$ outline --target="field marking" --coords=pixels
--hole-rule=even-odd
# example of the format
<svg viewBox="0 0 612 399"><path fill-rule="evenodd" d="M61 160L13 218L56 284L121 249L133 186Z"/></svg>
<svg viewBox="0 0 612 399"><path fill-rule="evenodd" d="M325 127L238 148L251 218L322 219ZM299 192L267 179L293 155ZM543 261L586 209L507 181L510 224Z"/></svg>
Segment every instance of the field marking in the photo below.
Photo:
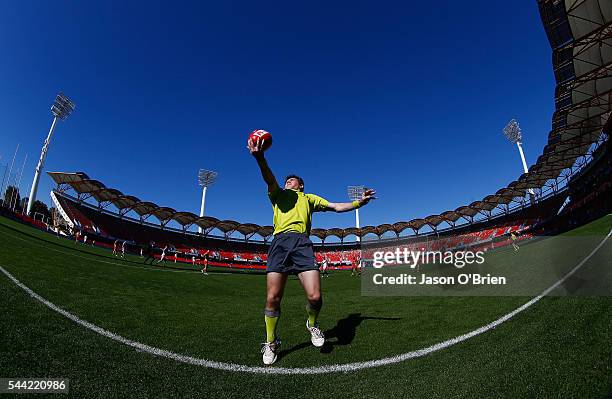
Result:
<svg viewBox="0 0 612 399"><path fill-rule="evenodd" d="M51 309L80 325L101 335L141 351L187 364L234 372L244 372L257 374L286 375L298 374L305 375L342 372L348 372L389 365L424 356L444 349L481 334L498 326L536 303L561 284L587 262L601 247L612 234L612 228L607 235L587 256L561 279L537 296L518 308L488 324L470 332L428 347L394 356L370 361L302 368L262 367L257 367L231 363L213 361L205 359L196 358L153 347L121 336L82 319L48 301L23 284L1 266L0 270L14 283L32 297Z"/></svg>

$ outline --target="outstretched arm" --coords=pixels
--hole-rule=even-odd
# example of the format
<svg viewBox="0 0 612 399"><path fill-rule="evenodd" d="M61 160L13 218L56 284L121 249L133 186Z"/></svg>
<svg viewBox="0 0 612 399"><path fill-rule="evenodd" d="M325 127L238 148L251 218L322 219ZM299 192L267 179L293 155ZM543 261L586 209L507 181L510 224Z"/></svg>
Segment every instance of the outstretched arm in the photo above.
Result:
<svg viewBox="0 0 612 399"><path fill-rule="evenodd" d="M340 203L329 203L328 208L338 213L350 211L358 208L367 204L372 199L376 199L375 194L377 193L372 189L368 189L362 194L362 198L360 200L356 200L352 202Z"/></svg>
<svg viewBox="0 0 612 399"><path fill-rule="evenodd" d="M262 176L264 180L268 186L268 192L273 192L279 189L278 183L276 179L268 165L266 160L264 156L264 152L262 149L264 140L258 139L255 141L249 138L247 146L250 152L256 160L259 166Z"/></svg>

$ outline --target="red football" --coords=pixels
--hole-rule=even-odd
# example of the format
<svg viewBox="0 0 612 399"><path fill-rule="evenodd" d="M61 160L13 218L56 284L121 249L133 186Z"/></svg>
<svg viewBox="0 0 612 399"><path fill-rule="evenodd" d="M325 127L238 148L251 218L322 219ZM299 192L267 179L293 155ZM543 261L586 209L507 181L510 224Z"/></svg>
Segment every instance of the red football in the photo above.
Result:
<svg viewBox="0 0 612 399"><path fill-rule="evenodd" d="M255 143L259 138L259 140L263 140L263 144L262 148L264 151L268 149L272 144L272 136L268 131L262 130L255 130L250 133L249 138L250 139L252 139Z"/></svg>

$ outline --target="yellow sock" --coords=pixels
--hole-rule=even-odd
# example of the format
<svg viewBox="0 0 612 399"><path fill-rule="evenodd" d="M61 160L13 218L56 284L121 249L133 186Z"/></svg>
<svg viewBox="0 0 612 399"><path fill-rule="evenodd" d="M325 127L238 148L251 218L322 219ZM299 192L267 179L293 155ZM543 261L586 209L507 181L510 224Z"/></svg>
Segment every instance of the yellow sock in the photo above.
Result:
<svg viewBox="0 0 612 399"><path fill-rule="evenodd" d="M320 306L318 306L314 307L308 303L306 307L307 312L308 316L308 323L310 327L314 327L316 324L317 318L320 310Z"/></svg>
<svg viewBox="0 0 612 399"><path fill-rule="evenodd" d="M273 342L276 337L276 328L278 320L280 315L280 311L274 311L266 309L264 317L266 329L266 342Z"/></svg>

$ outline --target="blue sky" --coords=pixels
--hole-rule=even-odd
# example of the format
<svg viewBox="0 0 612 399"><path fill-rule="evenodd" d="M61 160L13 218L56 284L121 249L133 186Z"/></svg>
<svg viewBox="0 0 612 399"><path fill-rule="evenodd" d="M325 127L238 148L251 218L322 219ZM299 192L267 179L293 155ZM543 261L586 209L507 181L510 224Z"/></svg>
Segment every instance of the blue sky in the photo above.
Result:
<svg viewBox="0 0 612 399"><path fill-rule="evenodd" d="M206 214L224 219L271 225L271 211L257 167L245 148L246 137L253 128L271 131L275 142L266 155L279 181L289 172L303 175L307 190L334 201L346 200L346 185L363 184L376 188L380 198L361 211L362 225L388 223L442 212L483 198L520 176L521 169L519 154L500 132L510 118L517 118L522 126L527 163L533 165L545 144L554 107L554 81L551 65L551 52L534 1L501 2L493 7L490 1L439 1L432 5L403 2L139 2L36 2L5 3L0 19L0 102L2 121L0 137L0 163L9 163L17 143L21 143L16 165L28 154L21 190L28 192L37 158L51 122L50 105L57 91L63 91L78 104L75 113L58 127L45 164L45 171L81 171L124 193L179 210L199 213L200 193L196 177L199 167L219 171L219 181L209 190ZM353 213L317 215L315 227L349 227L355 222ZM52 181L45 175L41 181L38 197L48 203Z"/></svg>

